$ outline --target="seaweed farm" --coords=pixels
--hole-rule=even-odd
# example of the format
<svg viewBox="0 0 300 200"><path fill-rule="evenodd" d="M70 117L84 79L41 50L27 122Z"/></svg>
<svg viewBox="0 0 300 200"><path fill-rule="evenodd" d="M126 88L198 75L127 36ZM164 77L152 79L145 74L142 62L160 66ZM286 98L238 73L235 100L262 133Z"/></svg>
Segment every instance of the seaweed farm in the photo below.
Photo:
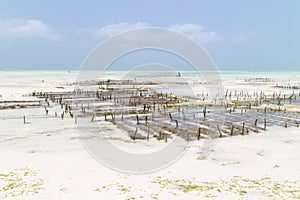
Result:
<svg viewBox="0 0 300 200"><path fill-rule="evenodd" d="M226 90L223 96L212 96L208 93L203 93L187 96L179 95L169 92L161 92L155 89L156 86L163 84L163 82L124 80L107 80L96 82L86 82L72 91L64 92L34 92L29 95L32 96L37 100L11 101L6 101L0 102L1 109L12 108L44 107L46 116L51 108L59 105L60 111L55 111L55 117L63 119L66 117L74 118L74 124L83 118L89 118L90 122L105 121L114 125L119 129L128 133L128 137L133 140L149 140L154 139L167 141L176 135L188 141L204 139L208 137L212 138L239 135L245 135L251 132L259 133L266 130L271 126L281 126L286 128L293 127L299 127L300 121L299 111L291 109L299 106L300 95L294 92L290 93L281 93L266 94L263 92L255 92L251 94L248 92ZM22 120L26 121L26 116L24 115Z"/></svg>

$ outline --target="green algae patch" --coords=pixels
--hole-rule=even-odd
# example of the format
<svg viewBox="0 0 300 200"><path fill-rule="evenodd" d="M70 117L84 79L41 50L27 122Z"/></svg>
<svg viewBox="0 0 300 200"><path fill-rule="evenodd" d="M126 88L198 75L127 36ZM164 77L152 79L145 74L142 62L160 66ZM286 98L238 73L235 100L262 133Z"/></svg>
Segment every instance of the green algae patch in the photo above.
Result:
<svg viewBox="0 0 300 200"><path fill-rule="evenodd" d="M5 173L1 173L0 176L0 199L4 199L13 197L24 196L31 196L36 194L40 192L39 191L44 189L43 186L44 182L43 179L39 178L38 176L38 172L35 171L29 168L22 168L20 169L15 169L12 171Z"/></svg>
<svg viewBox="0 0 300 200"><path fill-rule="evenodd" d="M180 195L180 192L185 194L188 193L192 193L192 195L196 195L208 198L221 197L227 196L230 197L234 196L239 198L248 195L249 197L253 196L268 197L276 199L300 199L300 181L290 181L286 180L280 181L273 180L269 177L265 177L258 179L253 179L238 177L237 176L227 180L222 180L207 182L201 182L194 180L178 179L174 180L168 179L163 179L160 177L156 177L151 183L159 184L162 189L169 190L171 194L176 192Z"/></svg>

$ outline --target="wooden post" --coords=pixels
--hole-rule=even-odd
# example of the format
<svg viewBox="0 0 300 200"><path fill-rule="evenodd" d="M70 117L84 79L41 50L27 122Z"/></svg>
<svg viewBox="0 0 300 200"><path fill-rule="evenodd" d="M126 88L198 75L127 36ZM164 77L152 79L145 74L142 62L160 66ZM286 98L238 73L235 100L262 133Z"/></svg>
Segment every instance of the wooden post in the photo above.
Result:
<svg viewBox="0 0 300 200"><path fill-rule="evenodd" d="M93 113L91 120L91 122L94 122L94 115Z"/></svg>
<svg viewBox="0 0 300 200"><path fill-rule="evenodd" d="M75 124L77 124L77 116L75 116Z"/></svg>
<svg viewBox="0 0 300 200"><path fill-rule="evenodd" d="M179 121L175 120L176 126L177 129L178 127L178 122Z"/></svg>
<svg viewBox="0 0 300 200"><path fill-rule="evenodd" d="M258 118L257 120L256 118L254 125L254 127L257 127Z"/></svg>
<svg viewBox="0 0 300 200"><path fill-rule="evenodd" d="M147 126L148 122L148 116L146 116L145 119L145 126Z"/></svg>
<svg viewBox="0 0 300 200"><path fill-rule="evenodd" d="M242 133L243 136L244 134L245 126L245 122L243 122Z"/></svg>
<svg viewBox="0 0 300 200"><path fill-rule="evenodd" d="M136 139L136 135L138 130L138 126L137 125L133 138L134 141Z"/></svg>
<svg viewBox="0 0 300 200"><path fill-rule="evenodd" d="M232 124L231 131L230 135L233 136L234 126L234 124Z"/></svg>
<svg viewBox="0 0 300 200"><path fill-rule="evenodd" d="M138 115L136 115L137 125L139 125L139 119Z"/></svg>
<svg viewBox="0 0 300 200"><path fill-rule="evenodd" d="M267 125L267 121L265 116L264 121L264 129L266 132Z"/></svg>
<svg viewBox="0 0 300 200"><path fill-rule="evenodd" d="M150 128L150 126L148 126L147 137L147 141L149 141Z"/></svg>
<svg viewBox="0 0 300 200"><path fill-rule="evenodd" d="M26 119L24 115L23 118L23 124L26 124Z"/></svg>
<svg viewBox="0 0 300 200"><path fill-rule="evenodd" d="M107 116L108 115L104 114L105 121L107 121Z"/></svg>
<svg viewBox="0 0 300 200"><path fill-rule="evenodd" d="M70 116L73 118L74 117L72 112L70 110L69 112Z"/></svg>
<svg viewBox="0 0 300 200"><path fill-rule="evenodd" d="M201 127L199 127L198 130L198 134L197 139L200 140L201 134Z"/></svg>
<svg viewBox="0 0 300 200"><path fill-rule="evenodd" d="M170 120L172 123L172 116L170 112L169 113Z"/></svg>

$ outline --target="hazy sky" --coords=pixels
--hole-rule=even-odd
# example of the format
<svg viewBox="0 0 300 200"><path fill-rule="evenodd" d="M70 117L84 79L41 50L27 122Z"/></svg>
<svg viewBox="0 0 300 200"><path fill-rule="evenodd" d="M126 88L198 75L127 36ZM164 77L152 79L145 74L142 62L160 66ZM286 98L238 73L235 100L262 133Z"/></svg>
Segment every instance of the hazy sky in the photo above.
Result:
<svg viewBox="0 0 300 200"><path fill-rule="evenodd" d="M129 0L123 1L81 1L69 0L33 1L0 0L0 68L17 69L78 69L83 60L98 43L120 32L136 28L152 26L157 27L170 28L186 34L203 45L221 70L231 69L238 70L300 70L300 1L295 0L277 1L273 0L267 1L256 0L242 1L219 1L215 0L207 1L177 1L173 0L167 1L133 1Z"/></svg>

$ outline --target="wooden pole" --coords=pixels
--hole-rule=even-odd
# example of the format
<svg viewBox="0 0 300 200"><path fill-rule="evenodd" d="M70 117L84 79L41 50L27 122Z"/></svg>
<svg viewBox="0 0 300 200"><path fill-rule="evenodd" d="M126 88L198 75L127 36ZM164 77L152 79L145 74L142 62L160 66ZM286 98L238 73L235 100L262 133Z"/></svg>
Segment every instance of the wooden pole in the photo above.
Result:
<svg viewBox="0 0 300 200"><path fill-rule="evenodd" d="M243 136L244 134L245 126L245 122L243 122L242 133Z"/></svg>
<svg viewBox="0 0 300 200"><path fill-rule="evenodd" d="M133 138L134 141L136 139L136 135L138 130L138 126L137 125Z"/></svg>
<svg viewBox="0 0 300 200"><path fill-rule="evenodd" d="M172 114L169 112L170 121L172 122Z"/></svg>
<svg viewBox="0 0 300 200"><path fill-rule="evenodd" d="M234 126L234 125L233 123L231 127L231 131L230 135L233 136Z"/></svg>
<svg viewBox="0 0 300 200"><path fill-rule="evenodd" d="M205 120L206 117L206 106L203 111L203 116Z"/></svg>
<svg viewBox="0 0 300 200"><path fill-rule="evenodd" d="M198 130L198 134L197 139L200 140L201 134L201 127L199 127Z"/></svg>
<svg viewBox="0 0 300 200"><path fill-rule="evenodd" d="M254 127L257 127L258 118L257 120L256 118L254 125Z"/></svg>
<svg viewBox="0 0 300 200"><path fill-rule="evenodd" d="M147 141L149 141L150 128L150 126L148 126L147 137Z"/></svg>

